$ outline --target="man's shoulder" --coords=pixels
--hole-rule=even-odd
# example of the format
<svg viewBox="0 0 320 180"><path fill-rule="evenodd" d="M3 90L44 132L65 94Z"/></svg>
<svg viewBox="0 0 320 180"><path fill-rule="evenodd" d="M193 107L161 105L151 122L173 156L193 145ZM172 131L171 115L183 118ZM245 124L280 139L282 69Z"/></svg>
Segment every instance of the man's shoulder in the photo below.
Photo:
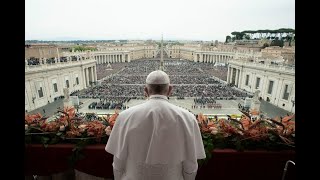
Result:
<svg viewBox="0 0 320 180"><path fill-rule="evenodd" d="M131 107L130 108L123 111L118 114L120 115L127 115L135 112L141 110L141 107L142 109L145 103L141 103L143 104L136 105Z"/></svg>
<svg viewBox="0 0 320 180"><path fill-rule="evenodd" d="M194 114L192 113L188 110L173 104L171 104L173 109L177 112L178 112L185 115L192 117L194 117Z"/></svg>

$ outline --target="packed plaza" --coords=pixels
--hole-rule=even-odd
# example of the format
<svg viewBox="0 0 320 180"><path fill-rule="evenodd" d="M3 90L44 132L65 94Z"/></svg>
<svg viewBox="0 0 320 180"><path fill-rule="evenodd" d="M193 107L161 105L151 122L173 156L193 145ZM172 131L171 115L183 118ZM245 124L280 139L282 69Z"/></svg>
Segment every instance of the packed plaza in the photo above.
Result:
<svg viewBox="0 0 320 180"><path fill-rule="evenodd" d="M155 41L151 42L139 41L124 43L114 42L90 44L90 47L96 47L95 51L74 51L72 46L61 46L35 44L26 46L26 112L38 109L65 96L63 89L67 88L69 93L82 99L92 99L89 109L111 109L119 107L128 108L128 102L132 99L144 99L143 89L147 75L160 67L161 46ZM294 47L276 47L261 48L261 42L257 41L256 46L239 44L195 42L188 42L178 45L167 43L163 48L164 59L163 64L173 86L172 97L182 101L189 98L194 99L194 104L184 107L188 109L203 108L214 109L223 108L223 104L213 101L220 100L239 100L243 104L243 100L247 97L251 98L257 90L261 91L259 96L265 100L285 110L294 112L294 90L294 56L289 55L294 51ZM275 74L269 74L274 71L270 68L283 72L283 80L278 80L273 78ZM264 76L256 74L257 70L265 67L267 72L260 71ZM49 77L43 78L43 74ZM38 53L41 49L42 53Z"/></svg>
<svg viewBox="0 0 320 180"><path fill-rule="evenodd" d="M138 60L127 63L113 63L118 71L116 74L110 74L110 77L104 80L98 85L81 91L72 95L76 95L80 98L88 98L99 99L99 101L91 103L89 109L95 108L98 109L114 109L115 107L124 108L123 103L128 102L132 99L144 99L143 89L147 75L152 71L157 69L160 63L160 60L149 60L145 59L143 60ZM209 67L205 65L184 60L166 60L164 64L167 72L169 73L171 83L173 87L172 97L183 99L187 97L198 98L201 100L205 98L216 99L234 99L247 97L249 94L245 92L238 91L216 79L212 78L212 72L219 74L227 73L227 67L215 67L211 66ZM210 101L201 101L201 107L205 107L210 108L214 107L218 108L222 106ZM105 65L97 65L97 76L101 77L100 73L105 73L107 68ZM193 108L198 107L199 101L192 106Z"/></svg>

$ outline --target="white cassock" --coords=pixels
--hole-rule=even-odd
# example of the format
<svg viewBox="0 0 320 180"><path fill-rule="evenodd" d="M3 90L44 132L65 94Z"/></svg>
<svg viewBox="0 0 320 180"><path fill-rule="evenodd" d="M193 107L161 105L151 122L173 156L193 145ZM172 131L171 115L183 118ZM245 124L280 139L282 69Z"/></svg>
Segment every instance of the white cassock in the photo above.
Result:
<svg viewBox="0 0 320 180"><path fill-rule="evenodd" d="M206 157L198 123L194 115L188 111L172 104L168 102L167 97L162 95L152 95L145 103L132 107L120 113L113 128L106 146L105 150L114 155L114 163L113 161L114 175L116 180L181 180L190 180L195 178L198 168L197 159L203 159Z"/></svg>

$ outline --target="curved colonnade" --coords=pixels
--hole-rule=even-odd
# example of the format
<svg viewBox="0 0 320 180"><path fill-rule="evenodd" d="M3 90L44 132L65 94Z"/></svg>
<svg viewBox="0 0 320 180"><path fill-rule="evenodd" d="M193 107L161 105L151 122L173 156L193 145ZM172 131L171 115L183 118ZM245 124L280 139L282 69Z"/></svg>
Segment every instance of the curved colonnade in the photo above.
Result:
<svg viewBox="0 0 320 180"><path fill-rule="evenodd" d="M61 54L61 56L49 59L41 58L36 65L29 65L27 59L25 59L25 81L26 85L25 92L26 96L25 103L26 110L29 111L38 108L54 101L59 97L64 96L63 89L67 88L70 93L90 87L93 84L97 82L97 75L96 68L97 64L102 64L120 62L130 62L134 60L145 58L155 59L156 55L157 49L138 49L129 51L127 50L122 51L120 50L84 52L65 52ZM238 58L240 59L245 58L258 56L255 54L246 52L228 51L202 51L189 49L189 51L181 51L180 56L188 60L196 62L213 63L228 63L230 59ZM166 49L166 53L171 53L171 49ZM178 57L171 56L171 58L176 58ZM194 55L190 57L190 53Z"/></svg>

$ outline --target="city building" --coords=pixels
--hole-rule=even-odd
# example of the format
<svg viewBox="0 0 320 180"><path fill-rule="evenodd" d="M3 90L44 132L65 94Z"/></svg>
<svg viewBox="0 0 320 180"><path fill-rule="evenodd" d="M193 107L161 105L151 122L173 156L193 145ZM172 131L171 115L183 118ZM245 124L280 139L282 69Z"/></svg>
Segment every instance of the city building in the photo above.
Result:
<svg viewBox="0 0 320 180"><path fill-rule="evenodd" d="M245 90L254 94L258 89L259 93L259 97L266 101L290 112L295 113L295 68L281 64L271 64L272 60L259 61L235 60L237 59L229 61L227 83L235 85L237 88Z"/></svg>
<svg viewBox="0 0 320 180"><path fill-rule="evenodd" d="M139 59L154 59L160 57L160 48L158 44L151 42L147 43L137 42L130 42L126 43L118 42L99 43L91 44L92 47L96 47L98 51L67 51L72 47L68 46L44 45L46 44L26 46L25 72L26 78L26 110L30 111L52 102L57 98L63 95L63 88L68 88L72 92L86 88L97 82L96 65L120 62L128 62ZM213 65L228 65L227 83L232 84L239 88L253 93L257 90L260 90L259 97L275 105L288 111L294 112L295 82L294 57L294 47L268 47L258 51L248 46L213 43L189 42L184 44L180 43L168 43L164 48L165 57L189 60L194 62L205 63L209 63ZM67 49L62 50L62 47Z"/></svg>
<svg viewBox="0 0 320 180"><path fill-rule="evenodd" d="M62 55L60 58L58 53L58 58L51 59L41 58L41 60L30 59L26 59L25 72L25 111L31 111L54 101L64 95L64 88L67 88L70 93L84 89L89 86L93 83L97 81L96 68L96 60L91 57L89 51L86 56L81 56L81 55L69 57ZM30 60L34 63L29 64Z"/></svg>

